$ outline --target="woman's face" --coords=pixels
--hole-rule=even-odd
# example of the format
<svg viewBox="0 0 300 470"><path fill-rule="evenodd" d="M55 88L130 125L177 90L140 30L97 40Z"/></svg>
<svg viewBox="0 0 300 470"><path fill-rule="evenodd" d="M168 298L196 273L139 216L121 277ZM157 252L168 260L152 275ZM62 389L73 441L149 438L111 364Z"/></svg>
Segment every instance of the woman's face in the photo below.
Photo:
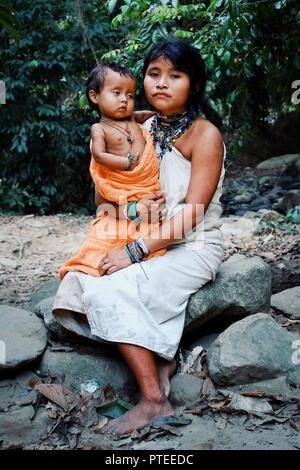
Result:
<svg viewBox="0 0 300 470"><path fill-rule="evenodd" d="M144 88L146 97L149 103L160 112L165 115L175 114L184 112L187 108L187 104L190 94L190 79L189 75L182 71L178 71L170 61L162 57L160 57L149 64L144 79Z"/></svg>

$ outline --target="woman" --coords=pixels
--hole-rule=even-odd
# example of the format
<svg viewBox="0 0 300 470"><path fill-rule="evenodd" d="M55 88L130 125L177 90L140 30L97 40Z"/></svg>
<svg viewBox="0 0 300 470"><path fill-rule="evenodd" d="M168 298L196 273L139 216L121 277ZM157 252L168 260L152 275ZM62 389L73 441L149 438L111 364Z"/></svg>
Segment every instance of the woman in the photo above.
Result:
<svg viewBox="0 0 300 470"><path fill-rule="evenodd" d="M108 275L98 278L79 273L68 273L59 288L54 308L54 315L65 327L86 335L91 334L96 338L116 343L137 381L140 389L140 403L121 417L108 423L107 432L115 436L121 436L146 426L155 418L166 415L172 415L174 411L167 398L170 390L169 379L174 370L175 363L174 358L183 331L186 306L190 295L215 278L222 261L223 251L223 238L220 230L222 209L219 202L224 174L225 147L220 133L214 125L202 117L198 117L206 80L204 64L198 51L185 42L171 38L153 47L145 60L143 73L145 95L150 105L161 114L146 121L145 126L152 133L160 160L160 177L161 189L165 193L168 215L160 227L142 240L149 253L167 247L167 254L159 258L142 261L133 264L126 251L122 249L113 250L102 258L101 269ZM86 316L88 320L88 325L81 319Z"/></svg>

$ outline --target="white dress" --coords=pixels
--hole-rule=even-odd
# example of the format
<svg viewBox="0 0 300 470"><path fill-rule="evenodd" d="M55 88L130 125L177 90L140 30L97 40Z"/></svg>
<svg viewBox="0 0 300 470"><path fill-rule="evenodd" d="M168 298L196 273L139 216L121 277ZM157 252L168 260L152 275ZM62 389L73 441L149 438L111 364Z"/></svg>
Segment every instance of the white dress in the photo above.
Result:
<svg viewBox="0 0 300 470"><path fill-rule="evenodd" d="M225 144L222 168L217 188L206 212L203 220L189 236L168 248L164 256L153 258L138 264L133 264L108 276L96 277L77 272L69 272L61 283L54 302L53 313L58 322L68 329L80 335L100 341L119 343L127 343L142 346L169 360L173 358L177 350L184 327L186 306L190 296L210 281L214 281L222 261L224 241L220 228L222 208L220 202L225 171L224 165L226 154ZM184 201L187 191L191 173L191 163L174 147L162 157L160 169L160 181L161 189L165 194L169 217L184 207ZM145 128L150 127L150 120L145 123Z"/></svg>

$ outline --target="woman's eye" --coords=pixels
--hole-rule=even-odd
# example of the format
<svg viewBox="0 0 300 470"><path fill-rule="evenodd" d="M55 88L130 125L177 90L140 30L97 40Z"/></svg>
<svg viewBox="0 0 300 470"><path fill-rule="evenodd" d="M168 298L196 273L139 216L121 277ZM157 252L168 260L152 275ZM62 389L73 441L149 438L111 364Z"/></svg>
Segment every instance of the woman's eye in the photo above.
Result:
<svg viewBox="0 0 300 470"><path fill-rule="evenodd" d="M156 77L159 75L157 73L153 72L152 71L149 75L152 77Z"/></svg>
<svg viewBox="0 0 300 470"><path fill-rule="evenodd" d="M175 78L180 78L180 75L174 74L170 77Z"/></svg>

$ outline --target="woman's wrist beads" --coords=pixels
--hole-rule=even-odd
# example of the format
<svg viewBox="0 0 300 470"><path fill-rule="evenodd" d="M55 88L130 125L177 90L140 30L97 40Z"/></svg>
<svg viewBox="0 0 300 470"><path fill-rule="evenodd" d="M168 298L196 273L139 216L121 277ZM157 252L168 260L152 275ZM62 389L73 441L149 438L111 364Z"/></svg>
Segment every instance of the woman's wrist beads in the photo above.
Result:
<svg viewBox="0 0 300 470"><path fill-rule="evenodd" d="M133 242L125 245L125 250L129 257L132 263L138 263L145 259L148 255L149 251L145 244L142 240L137 240Z"/></svg>

